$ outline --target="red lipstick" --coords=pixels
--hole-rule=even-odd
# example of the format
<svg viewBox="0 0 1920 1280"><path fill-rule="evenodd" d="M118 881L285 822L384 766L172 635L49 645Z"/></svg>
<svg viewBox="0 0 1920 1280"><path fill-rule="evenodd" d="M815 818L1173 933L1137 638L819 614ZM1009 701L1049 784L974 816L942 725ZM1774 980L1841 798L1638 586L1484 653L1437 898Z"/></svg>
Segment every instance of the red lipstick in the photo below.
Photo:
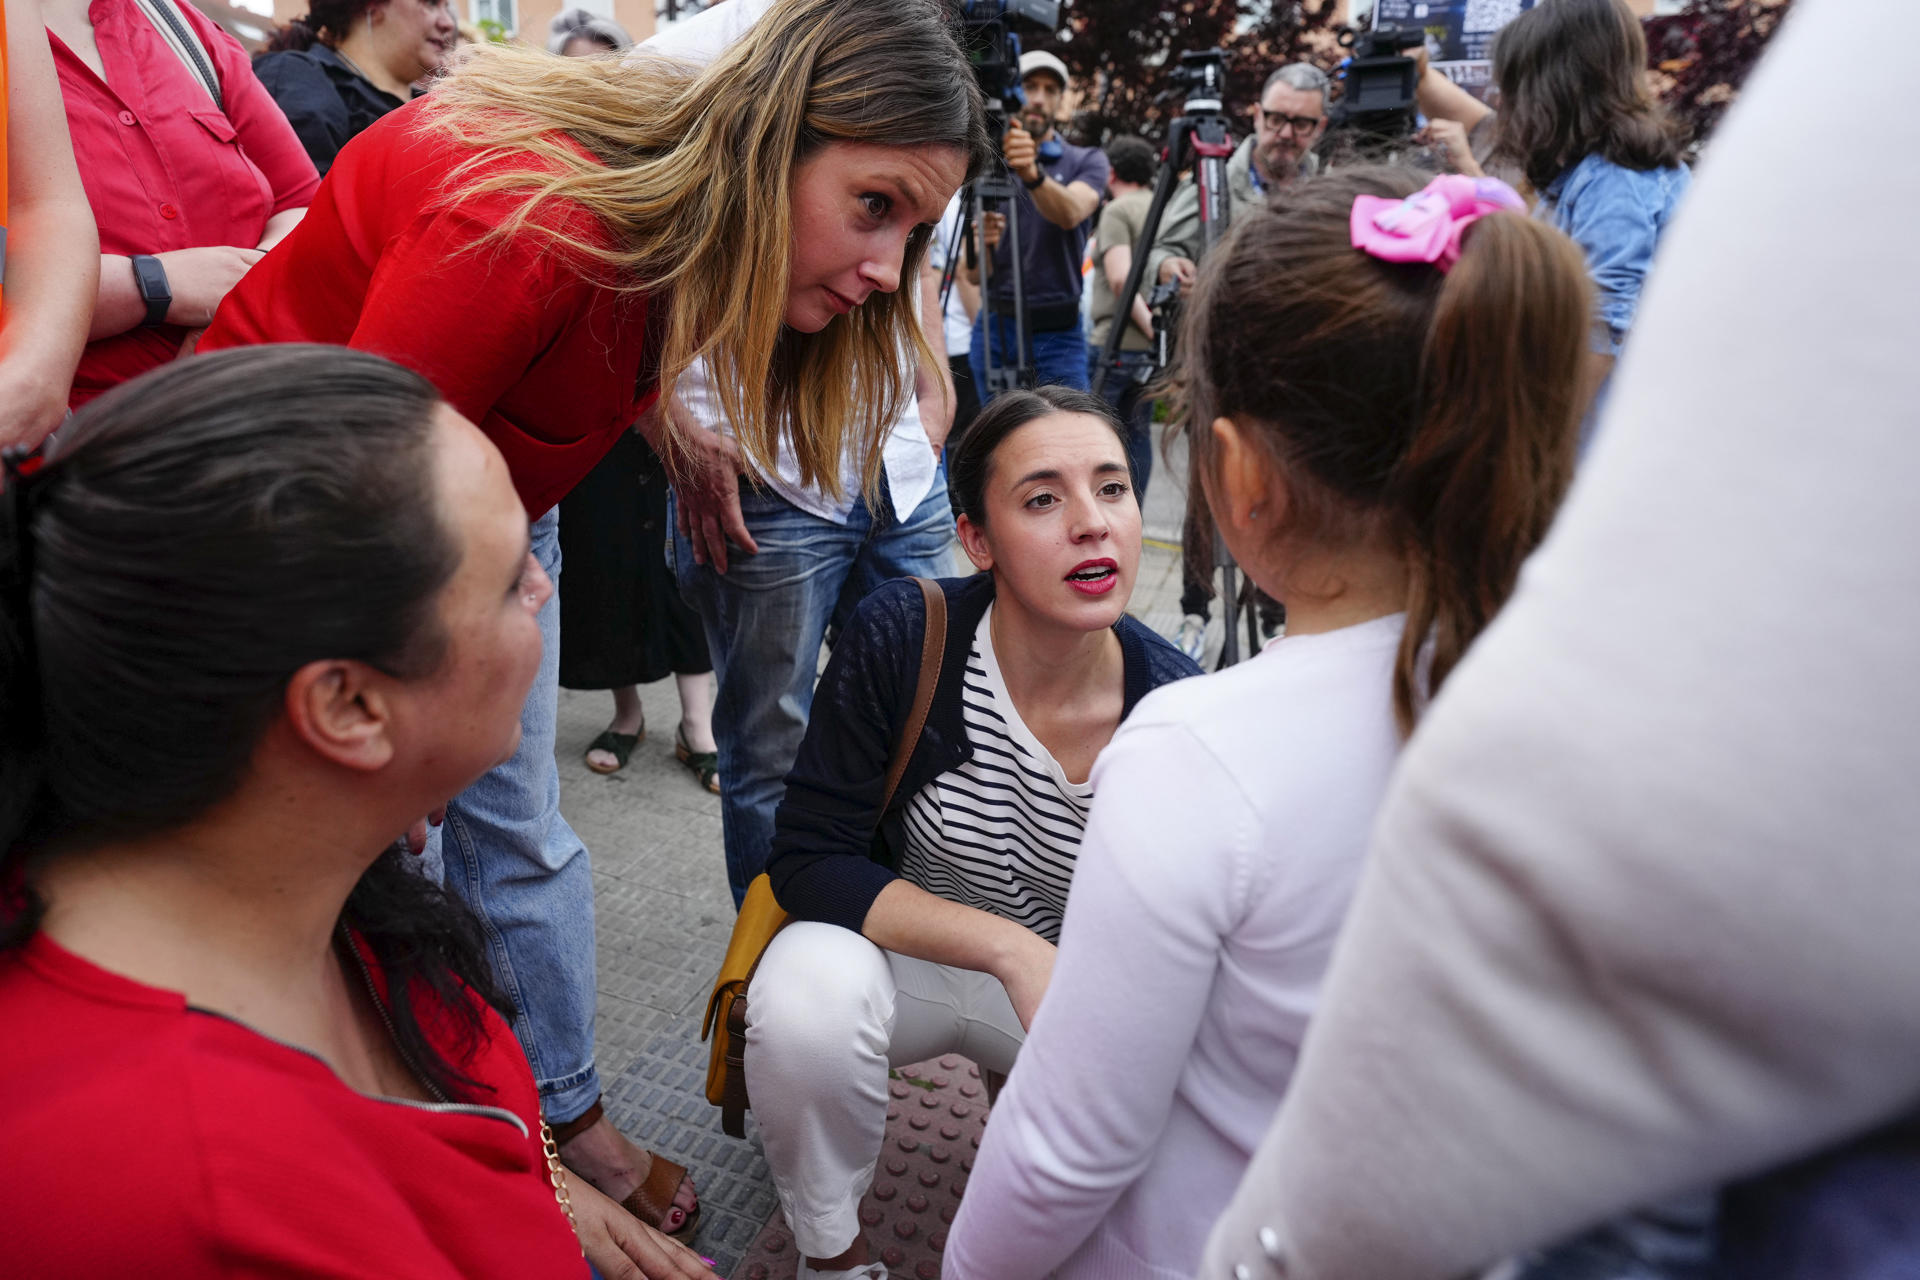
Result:
<svg viewBox="0 0 1920 1280"><path fill-rule="evenodd" d="M1075 567L1066 577L1068 585L1083 595L1098 596L1106 594L1118 585L1118 566L1116 561L1109 557L1085 561Z"/></svg>

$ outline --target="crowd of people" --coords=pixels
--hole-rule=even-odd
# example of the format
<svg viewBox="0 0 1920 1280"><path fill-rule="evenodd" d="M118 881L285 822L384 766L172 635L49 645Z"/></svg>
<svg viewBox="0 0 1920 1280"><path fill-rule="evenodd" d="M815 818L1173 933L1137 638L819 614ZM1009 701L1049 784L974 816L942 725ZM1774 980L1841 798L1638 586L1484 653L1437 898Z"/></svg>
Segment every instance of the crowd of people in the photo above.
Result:
<svg viewBox="0 0 1920 1280"><path fill-rule="evenodd" d="M858 1212L884 1142L890 1068L954 1052L1005 1078L942 1261L955 1279L1890 1280L1920 1266L1920 1024L1912 999L1915 800L1900 742L1920 709L1904 624L1920 581L1899 391L1920 259L1909 238L1856 234L1859 207L1897 207L1913 180L1881 168L1898 90L1880 80L1839 142L1800 86L1851 49L1862 6L1891 23L1898 0L1806 0L1693 184L1685 140L1649 93L1640 25L1622 0L1541 0L1499 33L1487 103L1419 59L1420 147L1368 164L1327 146L1336 84L1311 64L1272 68L1226 170L1230 234L1208 246L1191 176L1147 226L1162 157L1137 136L1081 148L1058 134L1071 72L1055 53L1022 56L1023 108L996 139L958 28L939 0L728 0L643 42L582 9L555 18L546 49L459 42L446 0L326 0L256 59L180 0L5 0L0 170L0 1026L1 1215L19 1274L700 1277L700 1198L686 1169L624 1135L604 1110L595 1058L595 911L588 851L560 811L558 689L612 693L588 768L621 771L646 733L637 686L675 677L682 781L718 793L728 885L785 913L746 985L742 1071L802 1280L886 1280ZM1186 436L1189 571L1179 631L1163 637L1131 616L1160 420ZM1244 574L1264 645L1244 663L1203 673L1215 537ZM1825 137L1841 163L1823 199L1783 190L1776 159ZM995 172L1012 192L973 220L968 183Z"/></svg>

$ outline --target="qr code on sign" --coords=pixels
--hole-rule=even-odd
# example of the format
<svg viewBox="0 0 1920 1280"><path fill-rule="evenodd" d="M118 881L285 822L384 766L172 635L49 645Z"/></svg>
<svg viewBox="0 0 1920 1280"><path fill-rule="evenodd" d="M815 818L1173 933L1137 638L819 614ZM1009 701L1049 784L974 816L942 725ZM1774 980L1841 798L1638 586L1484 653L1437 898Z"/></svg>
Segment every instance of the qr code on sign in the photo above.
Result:
<svg viewBox="0 0 1920 1280"><path fill-rule="evenodd" d="M1468 0L1463 16L1462 31L1469 33L1483 33L1497 31L1517 17L1522 9L1521 0Z"/></svg>

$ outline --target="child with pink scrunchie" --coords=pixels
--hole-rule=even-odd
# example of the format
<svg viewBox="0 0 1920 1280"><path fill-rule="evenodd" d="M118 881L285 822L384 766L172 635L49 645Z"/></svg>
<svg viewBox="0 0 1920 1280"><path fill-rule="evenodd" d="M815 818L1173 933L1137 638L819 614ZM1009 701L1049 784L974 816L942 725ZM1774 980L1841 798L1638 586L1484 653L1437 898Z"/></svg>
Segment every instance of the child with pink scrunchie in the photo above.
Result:
<svg viewBox="0 0 1920 1280"><path fill-rule="evenodd" d="M1544 536L1571 473L1591 295L1580 251L1497 181L1356 169L1295 184L1238 226L1204 264L1185 313L1179 385L1194 484L1247 577L1287 606L1287 633L1241 665L1155 690L1115 734L1093 771L1095 791L1050 985L989 1126L943 1258L947 1280L1118 1279L1195 1274L1210 1224L1225 1205L1286 1089L1396 756L1427 703L1511 592L1522 562Z"/></svg>

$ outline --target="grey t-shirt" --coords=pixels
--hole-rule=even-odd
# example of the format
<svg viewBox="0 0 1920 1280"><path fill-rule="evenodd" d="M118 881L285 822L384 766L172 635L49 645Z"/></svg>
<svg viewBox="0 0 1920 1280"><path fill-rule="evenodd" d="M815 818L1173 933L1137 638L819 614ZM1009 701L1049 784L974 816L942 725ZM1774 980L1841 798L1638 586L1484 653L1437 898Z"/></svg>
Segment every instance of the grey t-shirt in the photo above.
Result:
<svg viewBox="0 0 1920 1280"><path fill-rule="evenodd" d="M1093 228L1092 217L1068 230L1056 226L1041 215L1029 192L1022 189L1016 192L1025 296L1029 306L1077 306L1081 295L1081 268L1086 244ZM1062 141L1059 159L1040 159L1041 170L1063 187L1079 180L1104 195L1111 170L1105 154L1096 148L1081 147ZM1010 304L1012 298L1011 245L1007 236L995 252L992 300Z"/></svg>
<svg viewBox="0 0 1920 1280"><path fill-rule="evenodd" d="M1138 242L1152 198L1151 191L1139 190L1114 198L1100 215L1093 245L1093 268L1090 276L1092 333L1091 343L1099 348L1107 341L1109 323L1116 311L1115 291L1108 283L1105 266L1106 254L1116 247L1133 248ZM1152 348L1152 340L1135 326L1123 319L1122 351L1144 351ZM1139 293L1142 297L1151 290L1152 282L1144 277Z"/></svg>

